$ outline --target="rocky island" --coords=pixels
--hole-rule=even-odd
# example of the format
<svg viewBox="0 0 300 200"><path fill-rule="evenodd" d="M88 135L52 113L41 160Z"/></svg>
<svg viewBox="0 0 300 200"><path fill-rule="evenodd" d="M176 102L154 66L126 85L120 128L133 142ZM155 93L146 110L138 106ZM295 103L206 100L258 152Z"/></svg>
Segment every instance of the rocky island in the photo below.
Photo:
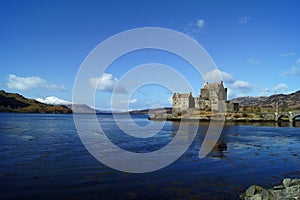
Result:
<svg viewBox="0 0 300 200"><path fill-rule="evenodd" d="M149 120L169 120L173 121L188 120L193 120L208 121L214 118L221 118L227 121L248 122L269 122L288 121L293 122L300 117L300 90L294 93L286 95L284 94L273 95L269 97L241 97L233 99L229 101L227 99L227 88L225 88L222 81L218 83L205 83L204 87L200 91L200 95L194 98L191 93L180 94L175 92L172 98L173 103L172 108L172 113L170 114L162 111L151 114Z"/></svg>

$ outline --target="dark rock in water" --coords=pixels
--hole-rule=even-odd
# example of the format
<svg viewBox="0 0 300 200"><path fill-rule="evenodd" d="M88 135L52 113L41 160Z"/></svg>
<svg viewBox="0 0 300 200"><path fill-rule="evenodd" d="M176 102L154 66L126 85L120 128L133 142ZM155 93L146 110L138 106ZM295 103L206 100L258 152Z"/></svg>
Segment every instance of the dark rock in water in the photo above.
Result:
<svg viewBox="0 0 300 200"><path fill-rule="evenodd" d="M244 193L240 195L240 199L245 200L285 200L296 199L300 199L300 179L293 179L287 178L282 181L282 185L278 186L274 186L273 189L264 189L263 187L255 185L250 186Z"/></svg>
<svg viewBox="0 0 300 200"><path fill-rule="evenodd" d="M227 144L225 143L220 143L222 144L218 144L218 149L221 151L226 151L227 149Z"/></svg>

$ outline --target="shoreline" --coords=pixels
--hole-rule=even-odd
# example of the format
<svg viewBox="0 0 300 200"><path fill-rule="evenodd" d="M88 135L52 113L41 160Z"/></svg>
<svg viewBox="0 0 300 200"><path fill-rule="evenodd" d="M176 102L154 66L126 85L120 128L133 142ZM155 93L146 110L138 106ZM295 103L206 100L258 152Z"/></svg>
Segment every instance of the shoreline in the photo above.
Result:
<svg viewBox="0 0 300 200"><path fill-rule="evenodd" d="M208 122L213 121L236 122L243 122L256 123L254 122L261 123L294 123L298 122L296 121L281 120L277 121L274 119L255 118L234 118L228 117L220 118L214 117L216 118L210 117L182 117L164 116L159 116L156 115L148 117L149 120L154 121L176 121L181 122L179 121L194 122Z"/></svg>
<svg viewBox="0 0 300 200"><path fill-rule="evenodd" d="M274 120L258 119L222 119L218 118L214 119L198 118L162 118L164 117L159 118L155 118L149 117L148 119L152 121L186 121L197 122L195 121L204 122L210 122L211 120L216 121L234 122L268 122L272 123L285 122L290 122L288 121L278 121ZM292 122L291 122L289 123L294 123Z"/></svg>
<svg viewBox="0 0 300 200"><path fill-rule="evenodd" d="M286 199L298 199L300 195L300 179L294 178L295 179L288 178L284 178L281 184L280 185L276 185L270 188L264 188L258 185L252 185L242 194L238 197L242 200L250 200L267 199L271 200Z"/></svg>

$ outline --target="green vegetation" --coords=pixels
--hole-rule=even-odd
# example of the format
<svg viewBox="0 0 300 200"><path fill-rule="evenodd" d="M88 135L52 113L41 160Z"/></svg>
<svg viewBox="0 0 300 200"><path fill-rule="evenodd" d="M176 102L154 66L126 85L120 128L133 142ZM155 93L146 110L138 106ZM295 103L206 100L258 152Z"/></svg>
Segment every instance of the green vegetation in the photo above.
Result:
<svg viewBox="0 0 300 200"><path fill-rule="evenodd" d="M259 106L255 105L250 105L252 106L245 106L243 109L244 112L248 112L255 113L261 112L261 108Z"/></svg>
<svg viewBox="0 0 300 200"><path fill-rule="evenodd" d="M0 90L0 112L12 112L33 113L72 113L72 110L68 108L65 106L57 106L44 104L37 101L33 99L28 99L19 94L15 93L8 93L2 90Z"/></svg>

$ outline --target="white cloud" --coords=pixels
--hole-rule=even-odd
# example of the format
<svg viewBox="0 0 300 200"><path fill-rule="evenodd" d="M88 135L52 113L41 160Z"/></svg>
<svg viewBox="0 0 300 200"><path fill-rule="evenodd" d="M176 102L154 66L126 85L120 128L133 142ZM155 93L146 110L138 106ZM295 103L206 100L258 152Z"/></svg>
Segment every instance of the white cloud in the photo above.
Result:
<svg viewBox="0 0 300 200"><path fill-rule="evenodd" d="M248 63L253 64L258 64L259 62L259 60L255 58L248 58L247 61Z"/></svg>
<svg viewBox="0 0 300 200"><path fill-rule="evenodd" d="M299 67L295 66L292 66L290 69L281 73L280 76L295 76L300 75L300 71Z"/></svg>
<svg viewBox="0 0 300 200"><path fill-rule="evenodd" d="M250 18L251 17L246 16L244 17L239 18L239 21L241 25L246 24L249 22Z"/></svg>
<svg viewBox="0 0 300 200"><path fill-rule="evenodd" d="M135 97L134 99L129 100L129 103L136 103L138 101Z"/></svg>
<svg viewBox="0 0 300 200"><path fill-rule="evenodd" d="M290 92L288 90L288 86L286 84L282 83L279 84L275 86L270 89L271 88L266 88L261 91L259 95L262 96L269 96L275 94L279 94L286 93Z"/></svg>
<svg viewBox="0 0 300 200"><path fill-rule="evenodd" d="M204 19L200 19L196 22L198 23L196 24L199 29L203 29L205 25L205 20Z"/></svg>
<svg viewBox="0 0 300 200"><path fill-rule="evenodd" d="M58 86L55 84L49 84L46 80L41 78L37 76L25 77L20 77L13 74L9 74L8 77L7 87L10 89L25 90L29 90L39 88L43 88L47 89L56 90L66 91L68 89L62 85L63 86Z"/></svg>
<svg viewBox="0 0 300 200"><path fill-rule="evenodd" d="M37 98L36 101L38 101L42 103L54 105L61 105L72 104L72 102L57 98L58 97L52 96L48 96L50 97L42 98Z"/></svg>
<svg viewBox="0 0 300 200"><path fill-rule="evenodd" d="M39 87L42 85L46 85L47 82L39 77L34 76L30 77L19 77L13 74L9 74L8 76L8 80L7 87L11 89L26 90L34 89Z"/></svg>
<svg viewBox="0 0 300 200"><path fill-rule="evenodd" d="M231 74L227 73L228 72L220 71L219 69L215 69L205 74L204 75L203 77L205 82L213 83L214 82L218 82L222 80L227 83L231 83L233 82L233 78Z"/></svg>
<svg viewBox="0 0 300 200"><path fill-rule="evenodd" d="M216 82L224 81L224 82L227 88L228 86L228 91L230 91L230 93L228 93L229 98L234 98L232 97L244 95L249 92L253 89L253 87L249 82L240 80L234 80L233 76L230 74L226 72L218 70L219 69L215 69L205 74L204 77L203 76L205 82L213 83Z"/></svg>
<svg viewBox="0 0 300 200"><path fill-rule="evenodd" d="M114 91L120 93L126 93L126 90L120 86L119 86L116 88L115 88L118 82L118 79L112 76L114 75L110 74L103 73L103 74L101 77L97 78L91 78L89 81L92 87L98 90L108 92L112 92Z"/></svg>
<svg viewBox="0 0 300 200"><path fill-rule="evenodd" d="M288 86L285 84L281 83L272 88L272 92L277 94L280 93L284 93L288 92Z"/></svg>
<svg viewBox="0 0 300 200"><path fill-rule="evenodd" d="M232 88L239 89L248 89L252 88L252 85L249 83L245 81L237 80L231 85Z"/></svg>
<svg viewBox="0 0 300 200"><path fill-rule="evenodd" d="M197 33L201 32L205 27L206 25L206 21L203 19L198 19L197 21L189 23L184 29L184 32L189 35L192 36Z"/></svg>
<svg viewBox="0 0 300 200"><path fill-rule="evenodd" d="M296 54L293 52L286 52L281 54L280 55L280 56L285 57L292 56Z"/></svg>
<svg viewBox="0 0 300 200"><path fill-rule="evenodd" d="M232 83L234 84L229 85L229 88L235 90L239 91L239 93L242 92L244 94L250 92L253 88L253 86L249 83L247 81L237 80Z"/></svg>
<svg viewBox="0 0 300 200"><path fill-rule="evenodd" d="M90 80L90 84L96 89L104 91L113 91L114 88L118 80L118 79L113 77L112 74L108 74L104 73L102 76L103 77L95 78L91 78Z"/></svg>
<svg viewBox="0 0 300 200"><path fill-rule="evenodd" d="M227 93L228 99L232 99L236 97L237 97L235 93L234 93L232 89L228 88Z"/></svg>
<svg viewBox="0 0 300 200"><path fill-rule="evenodd" d="M290 69L281 73L280 76L296 76L300 75L300 59L299 57L296 61L296 65L291 67Z"/></svg>

